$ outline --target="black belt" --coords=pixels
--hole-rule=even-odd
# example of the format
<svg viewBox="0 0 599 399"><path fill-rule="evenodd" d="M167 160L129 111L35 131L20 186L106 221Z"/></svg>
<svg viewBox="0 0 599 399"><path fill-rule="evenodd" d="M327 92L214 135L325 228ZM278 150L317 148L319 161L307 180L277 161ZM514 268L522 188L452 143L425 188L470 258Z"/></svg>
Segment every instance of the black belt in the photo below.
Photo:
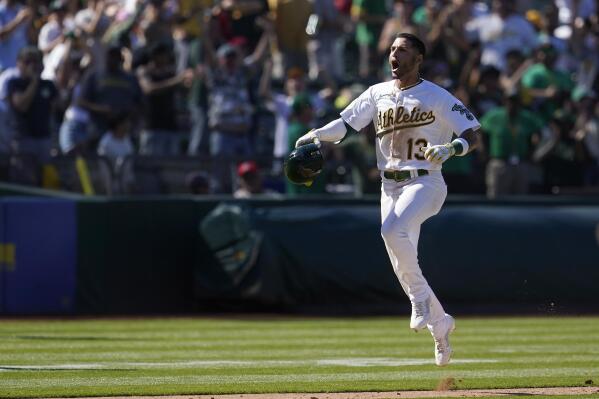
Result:
<svg viewBox="0 0 599 399"><path fill-rule="evenodd" d="M387 179L394 180L397 182L402 182L408 180L412 178L411 172L415 172L417 176L423 176L429 174L428 170L422 169L412 170L413 171L408 170L398 171L384 171L383 175Z"/></svg>

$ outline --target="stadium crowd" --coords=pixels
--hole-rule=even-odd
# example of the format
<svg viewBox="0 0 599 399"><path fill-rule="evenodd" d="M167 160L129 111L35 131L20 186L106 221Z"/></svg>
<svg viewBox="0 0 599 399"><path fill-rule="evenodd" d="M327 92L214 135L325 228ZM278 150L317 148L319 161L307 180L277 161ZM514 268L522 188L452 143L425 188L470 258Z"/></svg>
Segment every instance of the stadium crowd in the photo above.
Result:
<svg viewBox="0 0 599 399"><path fill-rule="evenodd" d="M396 32L415 32L428 45L422 76L452 91L481 120L484 142L481 150L467 157L453 157L443 166L450 193L486 193L490 198L507 194L546 193L599 193L599 111L598 94L599 31L598 2L594 0L254 0L70 0L0 0L0 176L4 181L63 188L64 173L56 168L57 159L67 160L79 180L84 180L86 159L93 175L96 156L106 161L109 176L121 179L112 193L150 193L138 165L152 159L154 171L182 161L187 189L194 193L234 193L242 198L257 194L290 195L313 193L375 193L380 190L373 143L375 130L369 128L338 146L324 146L327 169L310 189L284 184L281 158L287 155L300 135L332 119L370 84L391 78L386 55Z"/></svg>

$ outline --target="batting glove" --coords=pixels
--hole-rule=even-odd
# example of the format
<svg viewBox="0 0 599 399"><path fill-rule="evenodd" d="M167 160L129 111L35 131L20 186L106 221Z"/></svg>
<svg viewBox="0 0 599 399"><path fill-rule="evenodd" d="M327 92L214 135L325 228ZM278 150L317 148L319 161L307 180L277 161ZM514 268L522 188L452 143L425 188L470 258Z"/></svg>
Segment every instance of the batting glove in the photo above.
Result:
<svg viewBox="0 0 599 399"><path fill-rule="evenodd" d="M423 147L424 155L425 159L431 162L440 164L444 162L456 153L455 149L450 142L446 144L442 145L427 146Z"/></svg>
<svg viewBox="0 0 599 399"><path fill-rule="evenodd" d="M320 148L320 141L318 137L314 132L314 130L311 130L311 131L299 138L296 142L295 146L296 148L301 146L304 145L313 143L318 145Z"/></svg>

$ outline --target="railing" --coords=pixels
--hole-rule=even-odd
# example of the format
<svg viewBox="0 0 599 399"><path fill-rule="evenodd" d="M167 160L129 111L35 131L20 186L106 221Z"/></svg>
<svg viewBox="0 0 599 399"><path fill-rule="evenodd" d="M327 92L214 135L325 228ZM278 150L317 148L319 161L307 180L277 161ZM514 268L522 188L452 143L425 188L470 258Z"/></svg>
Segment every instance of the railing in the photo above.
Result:
<svg viewBox="0 0 599 399"><path fill-rule="evenodd" d="M5 154L0 156L0 181L28 186L58 190L89 195L119 196L126 195L153 195L186 194L192 193L190 186L190 177L195 174L203 176L209 188L207 193L227 194L239 187L239 178L237 174L237 165L248 158L217 158L202 156L150 156L134 155L116 161L100 156L88 156L84 158L60 155L51 157L48 163L42 165L34 156ZM365 178L352 163L345 160L327 159L324 172L327 182L326 193L330 195L340 195L352 197L362 197L365 193L363 187ZM286 190L286 183L283 173L283 159L268 157L251 158L258 164L265 188L284 194ZM599 187L572 187L564 186L553 192L561 197L577 197L599 198ZM447 175L450 194L461 194L455 191ZM484 192L476 193L480 196L484 196ZM378 194L371 190L370 194Z"/></svg>
<svg viewBox="0 0 599 399"><path fill-rule="evenodd" d="M35 157L26 155L0 155L0 180L11 183L91 195L117 196L122 195L144 195L185 194L190 193L190 176L199 174L206 179L211 193L230 193L239 187L239 178L237 174L237 165L249 158L222 158L182 156L149 156L135 155L116 160L101 156L92 156L80 157L59 155L51 157L47 163L42 164ZM359 185L351 175L351 165L330 160L324 172L331 178L326 190L333 194L343 194L360 195ZM265 188L281 193L285 192L285 179L283 173L283 160L270 157L251 158L258 166Z"/></svg>

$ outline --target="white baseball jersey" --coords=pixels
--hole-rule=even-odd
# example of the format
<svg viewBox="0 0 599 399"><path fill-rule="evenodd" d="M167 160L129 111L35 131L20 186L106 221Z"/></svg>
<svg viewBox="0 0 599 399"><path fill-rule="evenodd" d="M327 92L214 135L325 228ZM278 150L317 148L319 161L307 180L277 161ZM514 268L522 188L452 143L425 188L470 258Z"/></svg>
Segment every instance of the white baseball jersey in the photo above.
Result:
<svg viewBox="0 0 599 399"><path fill-rule="evenodd" d="M468 128L477 129L480 125L478 121L461 102L443 88L426 80L421 80L413 86L399 90L393 80L371 86L341 112L341 118L354 129L358 131L364 128L372 121L376 131L376 143L377 165L380 170L407 170L416 169L441 170L441 165L427 161L421 148L425 146L445 144L451 140L453 133L459 135Z"/></svg>

